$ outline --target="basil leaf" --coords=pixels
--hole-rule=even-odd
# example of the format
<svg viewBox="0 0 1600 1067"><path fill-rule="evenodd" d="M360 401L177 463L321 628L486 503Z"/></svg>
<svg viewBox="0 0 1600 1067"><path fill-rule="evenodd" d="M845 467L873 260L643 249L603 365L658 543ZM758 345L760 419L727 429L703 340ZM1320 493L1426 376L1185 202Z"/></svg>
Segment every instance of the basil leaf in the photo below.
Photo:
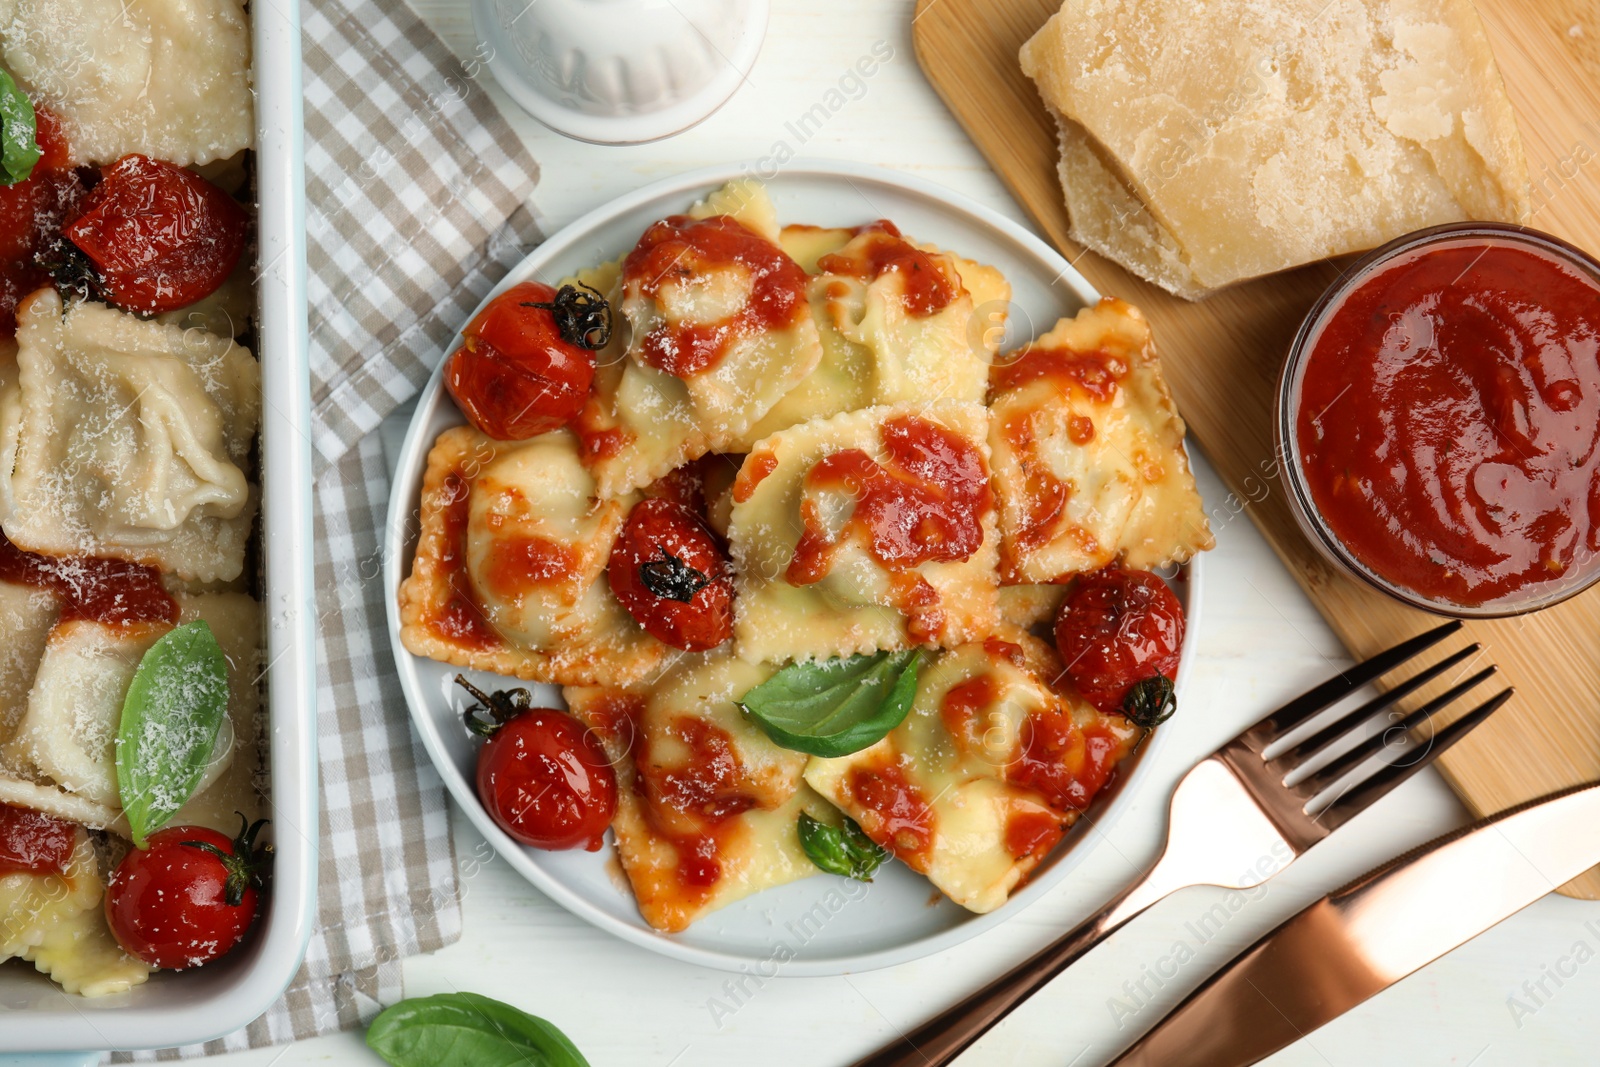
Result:
<svg viewBox="0 0 1600 1067"><path fill-rule="evenodd" d="M871 882L871 876L891 855L890 851L871 840L854 820L846 818L842 827L828 825L803 812L799 817L798 834L804 851L816 866L825 872L864 882Z"/></svg>
<svg viewBox="0 0 1600 1067"><path fill-rule="evenodd" d="M195 792L210 758L229 699L225 657L206 621L199 620L177 627L163 636L143 656L125 697L116 743L116 762L119 792L135 846L144 849L148 835L163 826Z"/></svg>
<svg viewBox="0 0 1600 1067"><path fill-rule="evenodd" d="M460 992L404 1000L383 1011L370 1025L366 1039L367 1045L392 1067L589 1067L588 1063L571 1041L551 1023L491 998L474 993Z"/></svg>
<svg viewBox="0 0 1600 1067"><path fill-rule="evenodd" d="M27 95L16 84L9 72L0 66L0 185L11 186L28 178L41 155L41 151L37 143L37 127L34 109Z"/></svg>
<svg viewBox="0 0 1600 1067"><path fill-rule="evenodd" d="M909 712L916 689L920 654L914 650L831 659L827 661L791 663L745 694L740 705L774 742L787 748L826 758L844 756L871 746L900 724Z"/></svg>

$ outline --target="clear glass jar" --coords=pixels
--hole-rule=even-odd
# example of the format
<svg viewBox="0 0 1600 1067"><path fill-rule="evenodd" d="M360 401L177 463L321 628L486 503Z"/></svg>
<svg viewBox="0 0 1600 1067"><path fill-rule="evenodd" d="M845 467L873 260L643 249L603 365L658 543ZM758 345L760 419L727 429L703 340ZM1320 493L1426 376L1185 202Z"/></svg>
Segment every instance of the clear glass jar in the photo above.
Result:
<svg viewBox="0 0 1600 1067"><path fill-rule="evenodd" d="M1276 455L1282 467L1291 510L1300 528L1322 556L1342 572L1405 603L1433 613L1460 618L1504 617L1539 610L1574 596L1600 581L1600 555L1579 545L1562 578L1532 583L1482 603L1463 603L1427 595L1387 575L1352 549L1324 516L1311 489L1301 451L1298 428L1305 372L1325 328L1350 297L1368 282L1408 258L1421 259L1419 254L1452 247L1518 247L1557 263L1600 284L1600 261L1555 237L1521 227L1492 223L1469 222L1438 226L1408 234L1364 256L1341 275L1309 310L1294 339L1279 379L1274 424ZM1590 515L1573 516L1580 523L1591 522Z"/></svg>

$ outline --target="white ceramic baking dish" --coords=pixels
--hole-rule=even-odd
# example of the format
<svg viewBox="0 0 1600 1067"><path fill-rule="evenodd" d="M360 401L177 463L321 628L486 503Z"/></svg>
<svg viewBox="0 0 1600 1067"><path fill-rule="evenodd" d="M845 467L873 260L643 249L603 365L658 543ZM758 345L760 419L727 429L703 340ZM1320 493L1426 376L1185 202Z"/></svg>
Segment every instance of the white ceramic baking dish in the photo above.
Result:
<svg viewBox="0 0 1600 1067"><path fill-rule="evenodd" d="M272 835L276 851L272 888L257 928L243 947L202 971L186 974L159 973L130 993L91 999L65 995L46 978L15 962L0 967L0 1066L57 1067L98 1062L102 1050L159 1048L206 1041L246 1025L274 1003L297 971L308 940L314 913L317 863L316 699L314 680L315 603L311 553L312 537L302 115L299 13L295 3L253 2L259 208L258 350L265 398L261 445L263 542L266 650L265 707L269 716Z"/></svg>

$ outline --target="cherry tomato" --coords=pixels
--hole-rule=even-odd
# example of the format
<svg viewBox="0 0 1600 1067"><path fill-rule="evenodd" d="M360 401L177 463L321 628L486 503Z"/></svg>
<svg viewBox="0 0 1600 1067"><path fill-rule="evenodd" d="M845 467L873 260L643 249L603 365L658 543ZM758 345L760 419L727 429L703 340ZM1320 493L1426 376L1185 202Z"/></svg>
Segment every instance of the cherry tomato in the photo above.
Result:
<svg viewBox="0 0 1600 1067"><path fill-rule="evenodd" d="M644 496L669 500L682 506L696 516L704 516L707 509L706 481L720 468L737 470L737 466L720 455L709 454L675 468L641 489Z"/></svg>
<svg viewBox="0 0 1600 1067"><path fill-rule="evenodd" d="M728 559L715 537L689 509L669 499L646 499L634 507L612 547L608 567L611 588L621 604L647 632L673 647L689 651L703 651L718 646L732 635L733 584Z"/></svg>
<svg viewBox="0 0 1600 1067"><path fill-rule="evenodd" d="M64 221L75 213L87 189L79 173L67 166L67 146L58 121L49 112L36 108L36 140L42 153L28 179L0 189L0 336L9 337L15 334L15 311L22 298L49 282L49 272L35 260L59 235Z"/></svg>
<svg viewBox="0 0 1600 1067"><path fill-rule="evenodd" d="M187 306L215 292L235 269L246 243L249 217L242 206L221 189L185 168L138 154L124 156L103 172L101 181L84 200L81 213L63 232L89 259L98 273L100 289L108 300L128 310L154 314Z"/></svg>
<svg viewBox="0 0 1600 1067"><path fill-rule="evenodd" d="M1063 603L1055 625L1056 643L1069 675L1083 698L1104 713L1123 713L1148 726L1170 714L1170 688L1164 686L1168 707L1141 708L1151 694L1151 687L1135 688L1152 679L1175 680L1184 630L1184 614L1177 598L1159 577L1149 572L1112 568L1095 573L1082 580ZM1130 706L1130 696L1138 697Z"/></svg>
<svg viewBox="0 0 1600 1067"><path fill-rule="evenodd" d="M203 965L227 953L239 943L256 918L259 900L255 836L264 822L245 826L236 840L203 826L165 828L149 836L146 849L129 851L110 880L104 902L109 927L124 950L151 965L165 969L181 970Z"/></svg>
<svg viewBox="0 0 1600 1067"><path fill-rule="evenodd" d="M478 755L476 778L478 796L498 826L520 843L550 851L584 847L587 851L599 850L616 807L617 791L615 773L596 739L586 727L561 710L528 707L495 726Z"/></svg>
<svg viewBox="0 0 1600 1067"><path fill-rule="evenodd" d="M463 333L463 345L451 356L445 383L458 406L474 426L495 440L522 440L561 427L576 417L587 399L595 371L595 352L584 344L588 329L561 325L557 312L581 298L564 295L578 291L567 287L560 291L540 282L524 282L497 296L474 318Z"/></svg>

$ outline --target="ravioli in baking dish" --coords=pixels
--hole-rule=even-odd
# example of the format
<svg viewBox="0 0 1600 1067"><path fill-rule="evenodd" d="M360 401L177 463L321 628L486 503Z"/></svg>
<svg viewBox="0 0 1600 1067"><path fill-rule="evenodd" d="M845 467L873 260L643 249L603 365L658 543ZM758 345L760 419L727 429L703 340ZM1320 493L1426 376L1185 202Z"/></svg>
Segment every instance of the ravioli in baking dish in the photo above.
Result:
<svg viewBox="0 0 1600 1067"><path fill-rule="evenodd" d="M737 445L761 417L816 366L822 351L807 302L805 273L779 246L771 201L759 183L735 182L681 216L672 216L650 226L621 265L620 307L629 327L625 361L619 373L598 378L595 393L578 427L602 497L641 487L687 461Z"/></svg>
<svg viewBox="0 0 1600 1067"><path fill-rule="evenodd" d="M745 460L734 488L729 543L737 574L735 632L740 654L748 659L778 661L853 654L923 644L946 647L984 636L995 627L998 541L988 466L987 415L981 404L946 401L933 404L870 408L804 424L765 438Z"/></svg>
<svg viewBox="0 0 1600 1067"><path fill-rule="evenodd" d="M67 992L95 997L123 991L145 982L153 968L122 950L111 934L101 902L104 890L99 853L86 831L75 827L68 860L59 871L18 870L0 873L0 962L16 956L33 963L36 969L50 976Z"/></svg>
<svg viewBox="0 0 1600 1067"><path fill-rule="evenodd" d="M0 65L34 107L5 121L11 204L25 207L0 290L0 959L29 963L68 994L95 997L124 992L145 981L153 967L122 949L101 904L136 830L203 826L231 838L265 809L261 752L262 605L249 594L262 579L249 548L256 521L262 377L256 358L239 340L252 335L257 274L252 201L254 110L249 0L0 0ZM157 781L152 826L123 810L118 754ZM226 694L203 662L210 648L176 639L146 658L179 625L203 622L226 660ZM189 963L222 954L230 945L197 939ZM193 788L183 765L209 747ZM129 700L136 675L150 681L142 697Z"/></svg>
<svg viewBox="0 0 1600 1067"><path fill-rule="evenodd" d="M0 873L0 961L22 955L39 944L52 929L86 911L95 910L102 892L98 858L88 834L80 828L74 828L69 859L60 872L23 870Z"/></svg>
<svg viewBox="0 0 1600 1067"><path fill-rule="evenodd" d="M994 479L1001 505L1003 535L1002 570L1007 583L1056 582L1119 561L1128 568L1147 569L1185 561L1215 544L1184 450L1184 426L1161 375L1147 321L1131 304L1108 298L1068 319L992 369L990 381L991 444Z"/></svg>
<svg viewBox="0 0 1600 1067"><path fill-rule="evenodd" d="M801 812L827 818L828 805L801 779L808 757L777 746L746 719L734 701L775 672L772 666L748 663L722 652L688 657L646 693L599 688L564 690L571 712L597 732L618 770L618 808L611 824L621 863L647 922L660 931L679 932L702 916L750 894L819 873L800 845L797 826Z"/></svg>
<svg viewBox="0 0 1600 1067"><path fill-rule="evenodd" d="M0 772L7 769L4 751L26 712L33 679L59 612L58 599L49 592L24 584L0 580L0 631L6 638L0 645Z"/></svg>
<svg viewBox="0 0 1600 1067"><path fill-rule="evenodd" d="M55 923L37 943L23 951L21 956L54 981L67 993L95 997L124 992L146 981L154 968L123 950L110 931L103 909L92 907Z"/></svg>
<svg viewBox="0 0 1600 1067"><path fill-rule="evenodd" d="M54 289L42 289L18 307L17 376L4 375L0 399L0 524L10 541L27 550L54 555L95 554L147 563L189 579L230 581L242 574L245 544L254 521L256 494L244 471L260 417L260 369L252 354L231 339L145 320L94 302L64 307Z"/></svg>
<svg viewBox="0 0 1600 1067"><path fill-rule="evenodd" d="M109 808L119 806L114 744L126 692L142 657L158 639L173 628L169 622L145 622L111 625L92 620L65 620L52 629L37 671L26 714L6 748L6 762L32 776L48 777L69 792ZM231 756L232 730L217 745L224 757Z"/></svg>
<svg viewBox="0 0 1600 1067"><path fill-rule="evenodd" d="M253 143L253 102L250 83L250 31L244 0L0 0L0 54L22 88L64 121L72 163L109 165L128 153L139 153L187 166L233 156Z"/></svg>
<svg viewBox="0 0 1600 1067"><path fill-rule="evenodd" d="M87 618L58 621L49 634L34 673L25 713L0 752L0 765L23 777L52 784L68 796L98 806L104 812L90 821L38 801L28 806L101 827L120 827L121 808L116 773L115 738L128 688L143 655L175 625L166 621L108 624ZM247 594L226 592L178 596L178 624L200 619L206 621L228 661L229 709L219 728L212 755L193 796L175 817L175 825L204 825L221 832L236 833L240 813L253 822L263 806L253 777L258 767L260 605Z"/></svg>
<svg viewBox="0 0 1600 1067"><path fill-rule="evenodd" d="M594 482L581 461L577 439L566 430L547 433L524 442L496 442L467 426L444 432L431 450L422 495L421 531L412 571L400 588L401 638L409 651L459 665L555 684L626 684L654 671L665 659L668 648L645 633L613 597L604 574L612 542L636 497L596 501Z"/></svg>
<svg viewBox="0 0 1600 1067"><path fill-rule="evenodd" d="M1103 716L1087 705L1053 691L1024 666L1028 658L1020 646L992 639L939 653L920 675L913 707L903 723L875 745L843 758L810 760L804 775L810 785L856 820L866 833L963 907L982 914L999 906L1060 839L1108 780L1117 763L1133 750L1141 731L1119 716Z"/></svg>

